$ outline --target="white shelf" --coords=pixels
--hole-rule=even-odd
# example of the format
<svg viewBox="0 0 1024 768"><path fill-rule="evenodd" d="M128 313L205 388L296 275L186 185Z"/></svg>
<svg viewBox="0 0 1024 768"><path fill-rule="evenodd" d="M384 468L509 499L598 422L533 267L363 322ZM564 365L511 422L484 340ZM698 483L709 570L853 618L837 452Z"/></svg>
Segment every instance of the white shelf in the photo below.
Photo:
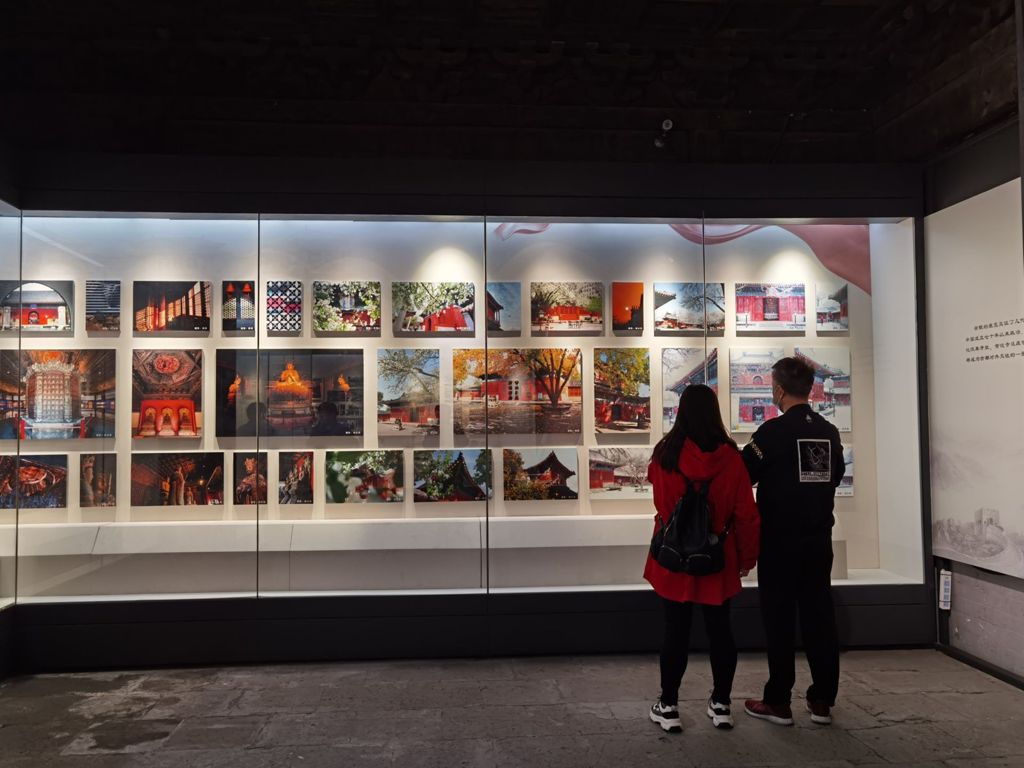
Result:
<svg viewBox="0 0 1024 768"><path fill-rule="evenodd" d="M490 518L489 542L492 549L517 549L610 546L649 546L653 526L652 515L557 516Z"/></svg>

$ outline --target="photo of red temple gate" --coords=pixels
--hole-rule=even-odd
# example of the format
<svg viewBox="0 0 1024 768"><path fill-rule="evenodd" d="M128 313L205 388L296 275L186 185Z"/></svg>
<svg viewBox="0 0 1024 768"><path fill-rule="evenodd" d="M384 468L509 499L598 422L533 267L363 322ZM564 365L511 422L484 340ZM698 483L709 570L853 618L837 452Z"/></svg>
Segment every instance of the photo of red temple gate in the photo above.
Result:
<svg viewBox="0 0 1024 768"><path fill-rule="evenodd" d="M653 498L652 486L646 477L651 456L651 449L647 447L603 447L589 449L589 480L590 497L592 501L613 501L648 500Z"/></svg>
<svg viewBox="0 0 1024 768"><path fill-rule="evenodd" d="M402 437L437 435L440 430L440 351L436 349L379 349L377 355L377 431L379 436Z"/></svg>
<svg viewBox="0 0 1024 768"><path fill-rule="evenodd" d="M840 432L852 432L852 400L850 362L850 352L848 347L796 347L795 355L810 365L815 370L815 378L810 397L810 403L813 409L835 425Z"/></svg>
<svg viewBox="0 0 1024 768"><path fill-rule="evenodd" d="M768 348L734 348L730 350L730 390L732 431L753 432L764 422L779 415L778 407L772 402L772 366L785 355L782 347Z"/></svg>
<svg viewBox="0 0 1024 768"><path fill-rule="evenodd" d="M453 350L453 405L455 434L482 434L486 431L496 434L576 433L582 430L582 375L581 352L579 348L544 348L540 349L460 349Z"/></svg>
<svg viewBox="0 0 1024 768"><path fill-rule="evenodd" d="M736 297L736 328L738 332L803 332L806 327L806 305L804 284L739 283L735 285Z"/></svg>
<svg viewBox="0 0 1024 768"><path fill-rule="evenodd" d="M816 297L816 327L819 332L828 332L831 336L849 333L849 286L847 282L836 280L834 281L818 282L815 287Z"/></svg>

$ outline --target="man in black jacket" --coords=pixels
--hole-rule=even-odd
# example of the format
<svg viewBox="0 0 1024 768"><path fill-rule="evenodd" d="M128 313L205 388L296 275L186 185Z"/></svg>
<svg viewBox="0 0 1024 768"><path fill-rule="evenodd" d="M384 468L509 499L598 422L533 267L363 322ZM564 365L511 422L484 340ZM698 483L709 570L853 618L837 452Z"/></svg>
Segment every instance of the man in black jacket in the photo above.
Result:
<svg viewBox="0 0 1024 768"><path fill-rule="evenodd" d="M773 365L773 401L784 414L761 425L742 452L752 483L757 484L757 500L761 517L761 550L757 573L763 621L766 633L769 677L761 700L747 700L745 708L749 715L781 725L792 725L791 693L795 680L795 624L798 609L801 631L813 683L806 692L807 708L814 723L829 724L838 688L839 666L838 643L830 579L833 556L831 538L835 492L845 472L843 452L838 430L813 410L808 401L814 384L814 370L802 360L789 356Z"/></svg>

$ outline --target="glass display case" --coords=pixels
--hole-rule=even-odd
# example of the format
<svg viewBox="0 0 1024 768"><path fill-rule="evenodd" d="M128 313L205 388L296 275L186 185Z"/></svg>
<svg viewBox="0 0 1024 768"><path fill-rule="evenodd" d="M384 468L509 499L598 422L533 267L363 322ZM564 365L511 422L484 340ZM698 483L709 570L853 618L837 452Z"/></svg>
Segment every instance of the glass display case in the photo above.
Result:
<svg viewBox="0 0 1024 768"><path fill-rule="evenodd" d="M18 506L16 496L9 487L3 487L0 496L0 610L13 605L16 594L16 567ZM20 212L0 200L0 282L9 285L18 285L20 276L20 245L21 231ZM7 331L0 333L0 355L17 354L20 334ZM0 396L3 400L3 420L7 422L12 401L19 393L20 383L16 381L12 387L5 383L0 392ZM8 315L9 309L18 312L19 306L9 307L6 301L0 312ZM0 459L12 464L10 456Z"/></svg>
<svg viewBox="0 0 1024 768"><path fill-rule="evenodd" d="M652 447L674 421L679 392L694 382L716 387L724 417L741 446L759 424L775 415L770 394L770 364L783 354L803 357L818 371L812 405L839 427L847 448L848 479L838 491L834 581L845 584L921 583L924 579L919 480L914 221L734 221L542 218L25 214L0 216L0 268L3 272L3 459L12 491L0 517L0 603L13 596L12 554L17 551L17 599L26 602L146 597L509 592L646 589L641 577L654 510L645 471Z"/></svg>

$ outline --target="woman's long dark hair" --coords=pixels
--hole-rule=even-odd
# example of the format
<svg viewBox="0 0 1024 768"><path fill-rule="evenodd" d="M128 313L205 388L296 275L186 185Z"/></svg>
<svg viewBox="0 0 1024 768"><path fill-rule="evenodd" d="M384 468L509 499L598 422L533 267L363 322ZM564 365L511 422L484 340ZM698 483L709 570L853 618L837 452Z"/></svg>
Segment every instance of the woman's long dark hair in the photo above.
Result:
<svg viewBox="0 0 1024 768"><path fill-rule="evenodd" d="M701 451L712 452L724 443L736 447L736 443L731 437L723 422L716 393L707 385L692 385L685 388L680 398L678 413L673 427L656 445L651 459L667 471L678 471L680 454L687 439L695 443Z"/></svg>

